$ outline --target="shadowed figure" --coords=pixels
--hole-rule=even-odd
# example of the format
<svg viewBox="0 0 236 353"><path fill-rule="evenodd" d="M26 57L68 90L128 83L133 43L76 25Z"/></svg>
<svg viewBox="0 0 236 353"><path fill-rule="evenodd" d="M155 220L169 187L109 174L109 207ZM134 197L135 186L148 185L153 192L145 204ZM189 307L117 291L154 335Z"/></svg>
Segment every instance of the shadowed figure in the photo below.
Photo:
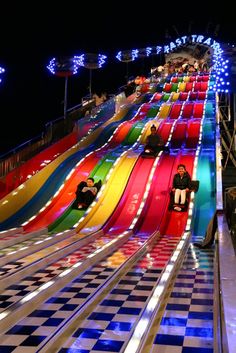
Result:
<svg viewBox="0 0 236 353"><path fill-rule="evenodd" d="M94 179L91 177L86 180L87 181L82 181L78 184L76 192L76 199L73 204L72 207L75 209L87 209L88 206L92 203L101 187L101 180L100 180L96 183L94 183Z"/></svg>

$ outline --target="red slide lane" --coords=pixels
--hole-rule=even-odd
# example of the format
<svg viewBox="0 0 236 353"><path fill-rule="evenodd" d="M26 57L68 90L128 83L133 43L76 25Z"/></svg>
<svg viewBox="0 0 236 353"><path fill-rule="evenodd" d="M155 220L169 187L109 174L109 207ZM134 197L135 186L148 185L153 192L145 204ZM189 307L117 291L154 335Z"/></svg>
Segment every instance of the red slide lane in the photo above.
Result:
<svg viewBox="0 0 236 353"><path fill-rule="evenodd" d="M163 234L170 235L181 236L185 228L186 222L187 222L188 212L183 212L169 211L167 208L166 211L161 223L160 228L160 232L163 236ZM186 152L186 155L181 155L176 161L173 172L176 173L177 167L178 164L181 163L185 165L187 170L191 176L192 174L195 155L195 152ZM172 174L172 178L173 180L173 176Z"/></svg>
<svg viewBox="0 0 236 353"><path fill-rule="evenodd" d="M193 110L193 118L202 118L203 114L204 106L203 102L195 102Z"/></svg>
<svg viewBox="0 0 236 353"><path fill-rule="evenodd" d="M170 183L172 182L172 176L173 166L176 159L176 155L166 155L164 153L158 167L156 169L152 181L149 193L144 207L137 223L135 226L134 231L136 233L145 235L147 234L151 234L159 228L161 220L162 219L164 210L166 209L169 198Z"/></svg>
<svg viewBox="0 0 236 353"><path fill-rule="evenodd" d="M152 103L157 102L161 100L163 96L163 93L155 93L152 98L151 101Z"/></svg>
<svg viewBox="0 0 236 353"><path fill-rule="evenodd" d="M159 126L157 132L158 130L158 133L162 138L164 142L165 143L166 143L169 137L170 132L173 124L174 122L174 120L163 120Z"/></svg>
<svg viewBox="0 0 236 353"><path fill-rule="evenodd" d="M188 97L188 93L186 92L180 92L179 96L179 100L182 101L186 101Z"/></svg>
<svg viewBox="0 0 236 353"><path fill-rule="evenodd" d="M144 208L134 229L134 232L143 235L150 235L155 231L160 230L161 234L180 236L185 228L188 212L181 212L169 211L168 208L170 197L169 193L171 189L173 177L177 170L177 165L181 163L185 164L188 171L192 174L193 165L195 156L195 152L187 152L186 156L179 152L179 155L164 155L160 165L155 171L150 191Z"/></svg>
<svg viewBox="0 0 236 353"><path fill-rule="evenodd" d="M0 188L0 199L7 195L9 193L27 180L28 176L34 174L43 169L46 164L50 161L54 160L56 157L64 152L72 146L77 143L77 133L73 132L60 140L49 147L40 152L36 155L8 173L5 177L1 179Z"/></svg>
<svg viewBox="0 0 236 353"><path fill-rule="evenodd" d="M171 148L180 148L184 142L186 137L187 121L188 120L180 119L176 124L172 135L171 144Z"/></svg>
<svg viewBox="0 0 236 353"><path fill-rule="evenodd" d="M174 103L171 109L169 116L170 119L177 119L179 118L182 107L182 104L184 103Z"/></svg>
<svg viewBox="0 0 236 353"><path fill-rule="evenodd" d="M108 221L103 228L105 233L115 234L119 234L123 232L129 228L136 214L142 200L146 187L150 172L155 160L154 158L150 159L145 159L140 156L137 161L130 177L124 193L117 207L112 215Z"/></svg>
<svg viewBox="0 0 236 353"><path fill-rule="evenodd" d="M188 148L196 148L198 143L200 130L201 123L201 119L191 119L188 123L186 134L186 140L185 147Z"/></svg>
<svg viewBox="0 0 236 353"><path fill-rule="evenodd" d="M182 117L185 118L190 119L192 115L193 111L194 103L192 102L186 102L186 103L183 108Z"/></svg>

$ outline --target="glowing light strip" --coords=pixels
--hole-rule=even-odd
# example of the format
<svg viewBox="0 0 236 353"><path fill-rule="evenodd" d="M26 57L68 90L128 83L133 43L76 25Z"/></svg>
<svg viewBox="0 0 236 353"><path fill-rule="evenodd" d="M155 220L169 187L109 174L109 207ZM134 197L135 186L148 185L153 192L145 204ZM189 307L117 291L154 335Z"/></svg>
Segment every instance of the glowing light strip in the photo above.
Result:
<svg viewBox="0 0 236 353"><path fill-rule="evenodd" d="M187 239L189 238L190 234L189 232L184 232L164 271L163 271L159 281L143 312L139 321L135 328L133 333L123 353L137 353L138 349L145 332L148 328L150 320L151 320L155 310L160 306L162 298L163 293L166 288L171 276L175 269L175 265L182 255L181 251L186 243Z"/></svg>
<svg viewBox="0 0 236 353"><path fill-rule="evenodd" d="M56 58L51 59L48 65L47 64L47 69L53 74L55 75L56 73L63 72L63 71L67 72L67 71L74 75L75 74L78 72L78 68L79 66L77 60L78 59L74 56L73 58L69 58L69 61L71 61L70 65L64 70L60 68L59 63L58 63ZM73 62L73 66L72 64ZM66 61L66 58L65 59Z"/></svg>
<svg viewBox="0 0 236 353"><path fill-rule="evenodd" d="M98 55L93 54L94 58L97 57L97 62L94 62L94 64L97 64L97 67L100 68L102 67L105 62L105 61L107 58L107 56L102 54L96 54ZM86 54L82 54L82 55L74 57L76 62L78 66L81 66L86 67ZM88 54L87 54L88 56L90 55Z"/></svg>

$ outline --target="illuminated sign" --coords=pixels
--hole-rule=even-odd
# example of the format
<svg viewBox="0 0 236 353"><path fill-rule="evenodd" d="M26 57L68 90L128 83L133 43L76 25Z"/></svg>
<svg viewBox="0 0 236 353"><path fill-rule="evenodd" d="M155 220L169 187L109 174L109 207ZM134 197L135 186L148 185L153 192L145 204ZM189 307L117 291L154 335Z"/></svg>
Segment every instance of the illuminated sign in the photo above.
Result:
<svg viewBox="0 0 236 353"><path fill-rule="evenodd" d="M181 46L186 44L199 43L205 45L214 49L215 50L220 50L220 46L218 42L217 42L213 39L209 37L206 37L202 35L193 35L195 34L188 36L183 36L178 38L174 41L171 41L168 45L164 45L164 53L168 53L176 49Z"/></svg>

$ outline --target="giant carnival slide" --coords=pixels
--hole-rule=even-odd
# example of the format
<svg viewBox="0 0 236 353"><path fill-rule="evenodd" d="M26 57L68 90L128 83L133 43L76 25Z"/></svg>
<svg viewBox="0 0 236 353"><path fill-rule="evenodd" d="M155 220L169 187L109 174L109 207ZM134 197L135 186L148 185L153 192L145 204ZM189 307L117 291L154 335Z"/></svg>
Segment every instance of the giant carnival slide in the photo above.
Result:
<svg viewBox="0 0 236 353"><path fill-rule="evenodd" d="M102 315L102 311L113 302L119 310L118 314L129 314L129 323L133 328L138 325L140 316L158 283L171 256L180 243L188 221L194 211L193 232L197 233L204 228L199 225L198 214L205 215L205 226L210 216L206 211L208 205L212 214L214 206L214 177L209 184L207 176L212 175L215 166L213 142L214 119L214 103L207 105L207 100L189 101L189 92L186 99L169 101L174 95L170 94L168 100L158 107L159 112L155 120L144 113L141 118L130 122L129 129L125 123L115 131L103 155L100 149L88 155L84 168L71 174L73 188L64 189L60 197L56 196L51 206L28 223L29 230L34 230L49 226L53 230L74 226L77 234L62 244L46 248L20 260L17 267L2 266L3 273L0 280L5 291L9 293L8 286L18 280L19 284L12 296L8 295L6 306L1 310L2 318L0 325L2 345L8 336L4 333L10 322L12 326L19 320L20 327L26 327L33 312L41 312L43 316L49 308L46 303L62 303L63 293L82 293L73 300L77 305L70 306L70 316L62 318L59 314L58 326L44 333L38 348L50 349L51 345L63 340L63 348L75 348L77 344L76 336L70 337L69 331L97 328L101 320L106 320L106 325L102 330L105 338L109 331L109 326L120 319L113 320L114 314L107 313L106 319ZM200 180L200 189L196 196L192 195L191 202L195 207L179 213L169 209L169 194L178 163L184 163L191 176ZM95 202L85 214L70 217L71 212L68 194L74 190L79 176L74 183L73 179L78 172L81 176L90 174L103 179L104 185ZM170 153L161 151L156 159L145 159L140 156L141 147L149 128L154 121L158 126L158 130L170 149ZM92 308L94 314L88 312L83 318L83 325L79 324L78 319L83 306L90 306L100 292L101 300L96 302ZM28 287L33 285L38 299L34 304L27 302ZM131 337L132 330L127 330L125 335L119 337L118 346L125 346ZM136 286L136 290L145 290L145 298L137 297L137 292L132 294L132 286ZM80 290L80 283L89 283L91 290ZM129 141L127 134L136 123L137 127ZM138 285L135 276L149 284L142 288L142 284ZM122 293L122 286L128 281L131 287L128 293L126 288ZM23 276L28 276L28 284L24 284L24 290L19 291L24 281ZM113 297L116 293L125 296L122 301ZM51 306L51 312L47 319L53 319L54 311ZM133 296L136 301L136 310L131 304ZM49 274L50 280L48 287L44 285ZM188 85L188 92L196 86ZM144 117L144 125L138 125ZM178 93L175 85L172 92ZM142 135L138 143L136 142L142 131ZM93 277L96 272L98 283ZM86 335L79 340L86 341ZM39 265L45 268L41 272ZM94 156L97 160L92 164ZM85 244L80 238L86 239ZM56 222L58 214L60 221ZM201 174L204 169L205 177ZM209 203L205 205L207 197Z"/></svg>
<svg viewBox="0 0 236 353"><path fill-rule="evenodd" d="M176 124L176 120L171 122L173 115L178 116L178 114L174 113L175 111L180 112L180 107L177 103L176 105L173 105L172 112L172 114L170 114L170 119L163 124L160 125L160 132L162 136L165 141L168 139L168 135L170 131L171 127L171 123L175 122ZM99 208L100 213L104 214L109 210L110 214L111 214L113 208L110 207L110 202L108 197L106 197L107 203L102 202L103 207L104 208L100 207ZM189 118L189 114L186 113L189 112L189 106L186 106L185 112L183 109L183 115L181 115L185 118ZM165 108L169 112L170 108L169 110L170 105L164 105L163 109L159 112L161 113ZM90 213L84 220L82 224L84 224L85 221L86 223L88 219L91 218L92 213ZM118 180L122 179L120 178L117 172L113 173L118 175L118 179ZM181 118L177 125L176 126L178 127L179 123L182 123ZM98 226L95 227L94 225L90 228L94 229ZM200 112L202 109L202 105L200 105ZM163 132L165 132L166 130L166 136L164 136ZM189 140L191 140L189 137L187 140L187 145ZM117 192L118 197L116 200L120 199L119 198L119 194ZM193 110L193 105L191 105L191 109ZM143 174L139 172L140 176ZM195 111L193 115L196 115ZM123 167L123 171L125 170ZM102 201L104 197L105 196L103 196ZM191 126L191 124L188 125ZM113 195L113 193L110 194ZM99 205L99 203L96 204ZM99 213L95 215L100 214ZM44 219L44 217L41 218Z"/></svg>
<svg viewBox="0 0 236 353"><path fill-rule="evenodd" d="M177 117L182 107L182 104L174 104L171 110L171 112L169 115L171 104L169 103L163 105L159 113L159 118L163 118L169 114L168 121L160 125L159 131L165 141L168 139L166 132L168 135L170 130L173 123L176 123L176 121L172 121L172 119ZM203 105L198 103L193 111L193 104L185 104L183 111L182 117L186 119L193 113L193 117L201 116L202 110ZM82 211L71 211L69 212L69 216L65 222L63 228L59 228L58 230L62 230L67 229L75 223L82 216L78 213ZM43 226L47 226L49 223L46 212L42 212L41 218L39 216L38 228ZM51 204L49 208L53 218L59 213L62 208L60 202L59 207L57 206L53 209ZM141 113L151 107L147 104L142 107ZM174 132L178 130L178 125L183 125L181 119L176 125ZM71 192L66 191L65 194L68 199L67 192L71 197ZM193 122L187 124L191 127L191 124L194 124L194 120ZM187 140L187 144L192 139L188 138ZM114 145L111 141L111 146L114 147ZM58 227L58 222L56 219L56 224ZM76 214L76 217L70 214ZM189 127L188 130L192 130ZM68 222L68 218L70 220L68 224ZM107 208L110 209L110 207Z"/></svg>

